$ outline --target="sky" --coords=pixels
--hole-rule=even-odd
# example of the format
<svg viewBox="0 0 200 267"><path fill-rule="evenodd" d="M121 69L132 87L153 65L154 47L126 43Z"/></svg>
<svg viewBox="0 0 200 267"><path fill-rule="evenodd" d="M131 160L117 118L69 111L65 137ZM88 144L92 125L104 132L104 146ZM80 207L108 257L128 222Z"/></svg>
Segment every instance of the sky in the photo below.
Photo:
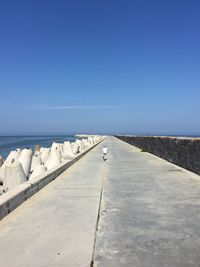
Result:
<svg viewBox="0 0 200 267"><path fill-rule="evenodd" d="M9 0L0 2L0 135L91 133L119 134L200 134L200 1L195 0L74 0Z"/></svg>

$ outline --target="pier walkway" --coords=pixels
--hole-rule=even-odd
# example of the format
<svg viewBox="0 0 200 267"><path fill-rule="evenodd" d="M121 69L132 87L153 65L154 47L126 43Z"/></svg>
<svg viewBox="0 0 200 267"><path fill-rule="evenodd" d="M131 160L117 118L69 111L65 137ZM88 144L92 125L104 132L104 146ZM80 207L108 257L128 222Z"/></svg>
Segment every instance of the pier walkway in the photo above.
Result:
<svg viewBox="0 0 200 267"><path fill-rule="evenodd" d="M87 267L91 266L108 267L200 267L200 177L165 161L130 145L113 137L109 137L63 173L54 181L24 203L0 222L0 266L5 267L53 267L65 266L74 267ZM102 162L101 151L103 144L107 144L109 153L107 163Z"/></svg>

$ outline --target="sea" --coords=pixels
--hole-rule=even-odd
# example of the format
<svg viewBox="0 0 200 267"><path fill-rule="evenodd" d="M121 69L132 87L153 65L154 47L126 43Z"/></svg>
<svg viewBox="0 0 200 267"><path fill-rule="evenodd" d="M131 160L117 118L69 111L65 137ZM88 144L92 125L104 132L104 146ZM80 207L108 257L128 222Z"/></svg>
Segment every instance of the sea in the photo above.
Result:
<svg viewBox="0 0 200 267"><path fill-rule="evenodd" d="M0 155L5 159L11 151L16 149L17 148L23 149L24 148L29 148L34 149L35 144L40 144L40 146L45 147L49 147L54 142L61 142L68 141L72 142L76 139L74 135L58 135L54 136L50 135L51 136L0 136Z"/></svg>

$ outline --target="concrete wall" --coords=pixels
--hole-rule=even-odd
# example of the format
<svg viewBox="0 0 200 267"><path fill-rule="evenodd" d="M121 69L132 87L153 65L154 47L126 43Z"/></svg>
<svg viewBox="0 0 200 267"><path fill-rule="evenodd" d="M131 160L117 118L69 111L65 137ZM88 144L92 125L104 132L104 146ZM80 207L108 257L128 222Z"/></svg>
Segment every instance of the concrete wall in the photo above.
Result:
<svg viewBox="0 0 200 267"><path fill-rule="evenodd" d="M14 189L7 192L0 197L0 220L8 214L22 203L40 190L49 183L55 179L60 174L67 169L96 146L103 141L103 140L88 149L79 154L77 154L75 158L70 161L62 163L58 166L51 170L47 171L43 174L36 177L18 186Z"/></svg>
<svg viewBox="0 0 200 267"><path fill-rule="evenodd" d="M145 151L154 154L175 164L198 174L200 174L200 138L183 138L169 137L143 136L145 137L139 136L116 136L116 137Z"/></svg>

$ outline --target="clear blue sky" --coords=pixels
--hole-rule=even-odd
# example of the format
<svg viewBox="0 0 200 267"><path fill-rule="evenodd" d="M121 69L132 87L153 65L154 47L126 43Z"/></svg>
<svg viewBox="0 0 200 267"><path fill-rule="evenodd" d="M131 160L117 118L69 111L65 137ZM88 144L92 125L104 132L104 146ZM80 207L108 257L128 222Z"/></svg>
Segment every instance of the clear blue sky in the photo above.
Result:
<svg viewBox="0 0 200 267"><path fill-rule="evenodd" d="M98 0L75 0L71 1L67 0L13 0L0 2L0 105L1 109L0 122L0 134L58 134L85 132L115 133L184 134L200 134L200 1L196 0Z"/></svg>

